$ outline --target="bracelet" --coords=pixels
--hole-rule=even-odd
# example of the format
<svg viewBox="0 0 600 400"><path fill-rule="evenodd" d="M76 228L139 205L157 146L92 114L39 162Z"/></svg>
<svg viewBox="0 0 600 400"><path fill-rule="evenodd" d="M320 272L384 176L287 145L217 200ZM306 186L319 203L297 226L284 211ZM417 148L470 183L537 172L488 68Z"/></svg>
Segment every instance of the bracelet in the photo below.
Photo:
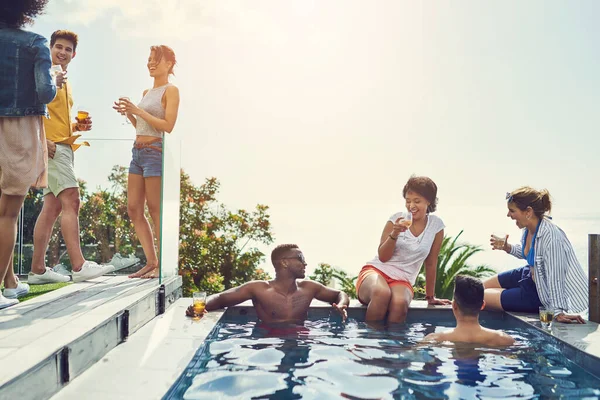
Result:
<svg viewBox="0 0 600 400"><path fill-rule="evenodd" d="M389 238L395 241L399 238L397 237L393 237L390 232L389 237Z"/></svg>

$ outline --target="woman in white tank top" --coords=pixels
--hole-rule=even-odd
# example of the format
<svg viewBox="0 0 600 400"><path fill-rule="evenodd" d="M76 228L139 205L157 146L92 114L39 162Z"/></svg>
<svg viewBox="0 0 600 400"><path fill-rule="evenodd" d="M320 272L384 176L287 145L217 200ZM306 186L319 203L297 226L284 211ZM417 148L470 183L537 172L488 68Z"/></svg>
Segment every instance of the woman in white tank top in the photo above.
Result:
<svg viewBox="0 0 600 400"><path fill-rule="evenodd" d="M152 46L147 65L150 76L154 79L153 87L144 91L142 101L136 106L127 98L120 98L113 108L122 114L126 114L128 119L136 130L136 139L134 144L128 178L128 213L144 251L146 258L146 266L128 277L154 278L159 276L159 262L154 244L154 237L148 220L145 215L145 204L148 203L148 210L156 228L156 236L160 240L160 210L162 163L162 139L165 132L171 133L176 122L180 100L178 87L168 82L176 62L176 56L169 46Z"/></svg>
<svg viewBox="0 0 600 400"><path fill-rule="evenodd" d="M424 261L426 270L426 296L429 304L452 304L448 299L435 299L435 288L437 261L444 234L444 224L440 218L431 214L436 210L437 196L437 186L430 178L412 176L403 188L403 194L406 204L406 212L399 212L392 215L385 224L381 237L378 254L361 269L356 283L358 300L367 306L366 321L374 321L383 320L387 316L388 322L403 322L406 317L409 305L413 297L413 286ZM408 223L409 212L413 223Z"/></svg>

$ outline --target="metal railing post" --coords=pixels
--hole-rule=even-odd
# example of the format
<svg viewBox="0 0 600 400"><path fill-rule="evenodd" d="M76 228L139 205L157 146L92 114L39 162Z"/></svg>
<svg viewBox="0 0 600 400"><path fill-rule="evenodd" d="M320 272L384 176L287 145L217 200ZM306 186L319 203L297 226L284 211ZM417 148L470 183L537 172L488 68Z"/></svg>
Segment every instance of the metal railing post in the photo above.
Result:
<svg viewBox="0 0 600 400"><path fill-rule="evenodd" d="M600 324L600 284L598 280L600 276L600 234L589 234L588 258L589 262L589 320Z"/></svg>

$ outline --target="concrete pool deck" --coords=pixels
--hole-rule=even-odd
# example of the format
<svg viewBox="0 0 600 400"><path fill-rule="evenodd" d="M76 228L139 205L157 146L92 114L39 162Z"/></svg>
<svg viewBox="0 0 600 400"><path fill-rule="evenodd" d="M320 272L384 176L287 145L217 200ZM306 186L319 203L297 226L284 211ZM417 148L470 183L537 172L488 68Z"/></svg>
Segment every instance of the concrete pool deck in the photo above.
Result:
<svg viewBox="0 0 600 400"><path fill-rule="evenodd" d="M51 400L68 400L81 399L84 393L86 400L113 399L161 399L185 369L202 343L223 314L223 310L211 312L200 320L195 321L185 316L185 309L192 303L190 298L181 298L174 303L165 314L158 316L139 330L126 341L112 350L98 362L54 396ZM555 324L550 330L543 330L559 340L576 348L600 361L600 325L589 321L584 325ZM515 313L511 315L538 329L542 330L536 315ZM450 310L450 306L429 307L425 301L413 301L410 309ZM331 308L328 304L313 300L312 308ZM366 308L356 301L352 301L350 307L362 310ZM237 306L245 308L252 305L250 301Z"/></svg>
<svg viewBox="0 0 600 400"><path fill-rule="evenodd" d="M0 311L0 398L39 399L47 399L59 391L67 383L81 374L124 340L154 318L158 312L157 300L159 288L158 280L148 279L130 279L125 276L107 275L84 282L74 283ZM182 281L179 276L164 279L166 303L171 303L180 297Z"/></svg>

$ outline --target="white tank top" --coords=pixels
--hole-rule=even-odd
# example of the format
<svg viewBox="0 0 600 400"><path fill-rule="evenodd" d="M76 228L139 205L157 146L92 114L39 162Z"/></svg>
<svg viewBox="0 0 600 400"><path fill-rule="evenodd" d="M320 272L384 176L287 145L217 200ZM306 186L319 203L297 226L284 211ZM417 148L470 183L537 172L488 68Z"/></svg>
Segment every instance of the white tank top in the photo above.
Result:
<svg viewBox="0 0 600 400"><path fill-rule="evenodd" d="M393 279L406 281L414 285L422 264L429 254L436 235L440 231L445 228L443 221L438 217L432 214L428 214L426 226L423 232L416 238L409 229L398 236L392 257L386 262L381 262L377 256L366 264L372 265ZM393 223L401 216L405 216L406 212L397 212L388 219Z"/></svg>
<svg viewBox="0 0 600 400"><path fill-rule="evenodd" d="M162 105L162 99L167 87L172 86L171 82L156 88L149 89L137 106L157 118L164 119L165 115L165 110ZM136 129L136 135L139 136L141 135L162 138L165 132L161 131L158 131L142 118L137 118Z"/></svg>

